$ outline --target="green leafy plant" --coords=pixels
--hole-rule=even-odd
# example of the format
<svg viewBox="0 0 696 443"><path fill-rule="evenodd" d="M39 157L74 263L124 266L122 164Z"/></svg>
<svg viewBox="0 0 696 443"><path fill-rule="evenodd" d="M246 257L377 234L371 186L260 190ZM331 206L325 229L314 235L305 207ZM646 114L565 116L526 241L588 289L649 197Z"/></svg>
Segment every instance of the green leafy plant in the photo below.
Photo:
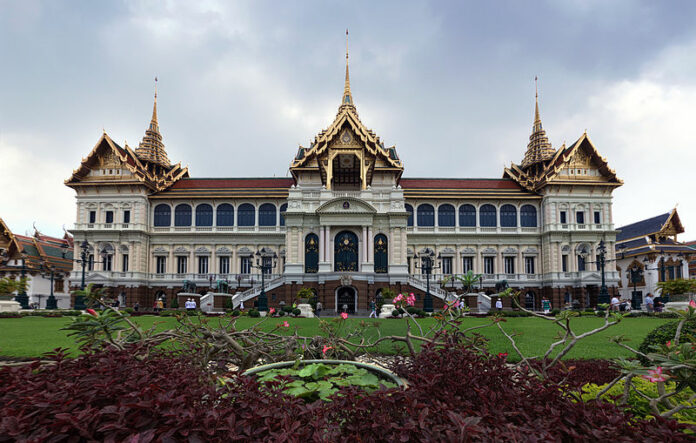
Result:
<svg viewBox="0 0 696 443"><path fill-rule="evenodd" d="M696 292L696 280L684 279L674 279L676 280L665 281L657 283L657 286L662 289L662 294L671 296L684 294Z"/></svg>
<svg viewBox="0 0 696 443"><path fill-rule="evenodd" d="M279 381L278 389L282 390L284 393L302 398L307 402L312 402L320 399L326 401L342 388L352 386L358 387L368 392L372 392L382 387L387 388L393 388L397 386L393 381L381 379L374 373L364 368L351 364L328 365L323 363L313 363L300 368L297 364L290 368L270 369L257 374L258 380L262 382Z"/></svg>
<svg viewBox="0 0 696 443"><path fill-rule="evenodd" d="M26 292L28 285L28 277L22 277L18 279L14 279L9 277L5 277L0 279L0 296L7 296L12 294L15 292L21 293Z"/></svg>
<svg viewBox="0 0 696 443"><path fill-rule="evenodd" d="M250 317L255 318L259 318L260 316L260 312L256 309L251 309L248 314L249 316Z"/></svg>

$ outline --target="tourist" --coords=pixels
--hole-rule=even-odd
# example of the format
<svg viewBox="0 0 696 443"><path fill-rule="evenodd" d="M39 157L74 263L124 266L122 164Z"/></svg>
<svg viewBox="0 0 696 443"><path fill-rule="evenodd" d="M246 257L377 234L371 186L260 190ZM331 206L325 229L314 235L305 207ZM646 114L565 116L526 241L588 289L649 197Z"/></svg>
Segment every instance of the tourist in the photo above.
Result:
<svg viewBox="0 0 696 443"><path fill-rule="evenodd" d="M546 297L544 296L542 299L542 308L544 312L544 314L549 314L551 309L551 307L550 300Z"/></svg>
<svg viewBox="0 0 696 443"><path fill-rule="evenodd" d="M195 303L192 303L192 299L190 298L186 300L185 304L185 308L187 311L191 311L195 309Z"/></svg>
<svg viewBox="0 0 696 443"><path fill-rule="evenodd" d="M348 307L348 305L347 304L343 304L342 307L342 311L343 313L347 313Z"/></svg>
<svg viewBox="0 0 696 443"><path fill-rule="evenodd" d="M138 312L139 311L139 307L140 307L138 302L134 302L136 303L133 306L133 308L134 312Z"/></svg>
<svg viewBox="0 0 696 443"><path fill-rule="evenodd" d="M619 311L620 302L618 297L615 295L611 300L611 310L617 312Z"/></svg>
<svg viewBox="0 0 696 443"><path fill-rule="evenodd" d="M320 317L321 311L323 307L321 302L319 301L317 301L315 311L316 316L319 317ZM280 302L284 304L282 301Z"/></svg>
<svg viewBox="0 0 696 443"><path fill-rule="evenodd" d="M370 311L369 318L377 318L376 311L376 304L374 299L371 299L369 303Z"/></svg>
<svg viewBox="0 0 696 443"><path fill-rule="evenodd" d="M157 312L161 312L163 310L164 306L164 302L162 298L161 298L156 301L157 308Z"/></svg>
<svg viewBox="0 0 696 443"><path fill-rule="evenodd" d="M622 299L621 301L620 310L623 312L630 312L631 308L631 303L630 299Z"/></svg>
<svg viewBox="0 0 696 443"><path fill-rule="evenodd" d="M648 313L653 313L654 311L654 301L651 293L648 293L645 299L645 303L646 309Z"/></svg>
<svg viewBox="0 0 696 443"><path fill-rule="evenodd" d="M664 304L663 300L661 296L659 296L653 298L654 312L659 313L663 311Z"/></svg>
<svg viewBox="0 0 696 443"><path fill-rule="evenodd" d="M156 299L153 304L153 309L155 313L156 313L160 312L158 310L158 300Z"/></svg>
<svg viewBox="0 0 696 443"><path fill-rule="evenodd" d="M496 301L495 306L498 312L501 312L503 308L502 298L498 298Z"/></svg>

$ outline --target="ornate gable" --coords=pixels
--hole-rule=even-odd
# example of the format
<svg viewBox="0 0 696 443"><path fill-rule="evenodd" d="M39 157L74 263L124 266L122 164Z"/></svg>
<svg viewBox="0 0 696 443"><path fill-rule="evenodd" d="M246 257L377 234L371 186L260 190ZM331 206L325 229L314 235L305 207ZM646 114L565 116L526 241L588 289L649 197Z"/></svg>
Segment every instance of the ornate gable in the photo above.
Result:
<svg viewBox="0 0 696 443"><path fill-rule="evenodd" d="M318 134L308 148L300 146L295 158L291 163L290 170L296 180L303 171L320 173L322 182L329 190L335 184L336 172L334 166L349 168L356 168L360 176L360 184L363 189L370 185L375 171L392 171L396 176L397 182L403 172L403 165L397 154L394 146L387 148L377 135L360 121L352 96L350 88L348 61L348 56L346 52L346 73L343 97L336 117L329 127Z"/></svg>
<svg viewBox="0 0 696 443"><path fill-rule="evenodd" d="M153 191L164 190L181 178L188 177L188 169L179 164L165 168L156 168L141 161L127 144L124 149L115 142L104 132L88 156L82 160L80 165L65 182L66 186L73 187L92 185L123 184L131 184L136 183L143 184Z"/></svg>
<svg viewBox="0 0 696 443"><path fill-rule="evenodd" d="M0 263L6 260L18 259L21 254L21 248L15 236L2 219L0 217Z"/></svg>

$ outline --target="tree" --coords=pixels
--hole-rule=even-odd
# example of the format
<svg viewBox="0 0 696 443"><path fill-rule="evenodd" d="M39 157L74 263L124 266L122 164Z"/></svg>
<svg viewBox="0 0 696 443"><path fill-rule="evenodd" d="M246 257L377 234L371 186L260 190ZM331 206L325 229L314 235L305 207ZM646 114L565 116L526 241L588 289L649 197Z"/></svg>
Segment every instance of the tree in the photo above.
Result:
<svg viewBox="0 0 696 443"><path fill-rule="evenodd" d="M15 292L21 293L26 292L28 284L28 277L22 277L16 280L10 277L5 277L0 280L0 295L5 295L5 296L13 294Z"/></svg>
<svg viewBox="0 0 696 443"><path fill-rule="evenodd" d="M671 296L684 294L691 293L696 291L696 280L678 279L667 281L657 283L657 286L662 289L662 294Z"/></svg>
<svg viewBox="0 0 696 443"><path fill-rule="evenodd" d="M475 274L470 269L467 273L460 275L454 275L446 277L442 282L443 288L450 280L459 280L462 284L463 288L467 294L468 293L472 292L475 286L482 278L482 274Z"/></svg>

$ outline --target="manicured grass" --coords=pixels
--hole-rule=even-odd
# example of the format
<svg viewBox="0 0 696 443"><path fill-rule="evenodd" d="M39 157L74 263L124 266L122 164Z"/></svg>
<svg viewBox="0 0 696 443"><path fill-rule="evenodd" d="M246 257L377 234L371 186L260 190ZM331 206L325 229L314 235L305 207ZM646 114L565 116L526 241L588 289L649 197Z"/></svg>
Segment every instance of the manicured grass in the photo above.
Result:
<svg viewBox="0 0 696 443"><path fill-rule="evenodd" d="M74 340L59 329L69 323L70 318L54 318L27 317L18 319L0 319L0 357L35 357L59 347L68 348L77 352ZM630 353L614 344L609 343L608 338L612 336L624 335L632 340L628 344L637 348L649 331L670 320L647 318L627 318L614 327L579 342L567 356L567 358L615 358L621 356L629 357ZM541 355L556 338L560 329L551 322L536 318L509 318L501 324L508 333L515 332L519 333L516 340L521 350L529 355ZM311 336L320 334L319 323L317 319L292 318L284 317L280 319L269 319L262 323L263 329L270 330L286 320L292 325L289 329L281 328L281 333L292 333L296 327L299 335ZM489 347L490 353L508 352L510 362L519 360L509 342L501 333L495 325L475 331L490 339ZM357 322L379 323L380 335L402 335L406 332L405 320L391 319L382 320L349 318L343 327L349 329ZM140 316L132 319L147 329L156 323L159 330L173 327L177 321L171 317ZM597 327L603 324L603 319L592 317L581 317L573 320L576 332L580 333ZM491 323L487 318L466 318L463 323L464 328ZM243 317L237 321L237 328L247 328L260 320ZM384 345L378 350L383 353L392 353L397 352L392 345ZM423 319L419 320L424 330L433 325L434 319ZM376 338L378 332L376 328L367 328L366 334ZM219 320L211 317L208 322L215 324ZM412 333L418 333L417 328L412 328Z"/></svg>

